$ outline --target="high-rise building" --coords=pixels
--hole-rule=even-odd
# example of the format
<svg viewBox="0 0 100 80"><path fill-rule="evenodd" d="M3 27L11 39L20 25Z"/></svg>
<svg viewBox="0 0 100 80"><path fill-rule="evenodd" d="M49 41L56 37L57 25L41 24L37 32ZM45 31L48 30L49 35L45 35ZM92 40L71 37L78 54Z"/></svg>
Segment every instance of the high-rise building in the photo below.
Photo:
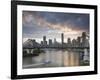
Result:
<svg viewBox="0 0 100 80"><path fill-rule="evenodd" d="M46 41L46 36L43 36L43 41Z"/></svg>
<svg viewBox="0 0 100 80"><path fill-rule="evenodd" d="M71 44L71 39L69 37L67 40L68 45L69 44Z"/></svg>
<svg viewBox="0 0 100 80"><path fill-rule="evenodd" d="M71 47L71 39L69 37L67 40L67 47Z"/></svg>
<svg viewBox="0 0 100 80"><path fill-rule="evenodd" d="M86 32L83 32L82 35L82 46L85 47L87 39L86 38Z"/></svg>
<svg viewBox="0 0 100 80"><path fill-rule="evenodd" d="M47 47L45 46L47 46L46 36L43 36L43 46Z"/></svg>
<svg viewBox="0 0 100 80"><path fill-rule="evenodd" d="M82 35L82 42L84 43L86 40L86 32L83 32Z"/></svg>
<svg viewBox="0 0 100 80"><path fill-rule="evenodd" d="M43 45L43 41L41 41L41 45Z"/></svg>
<svg viewBox="0 0 100 80"><path fill-rule="evenodd" d="M49 40L49 46L53 45L52 44L52 40L50 38Z"/></svg>
<svg viewBox="0 0 100 80"><path fill-rule="evenodd" d="M76 47L76 40L74 38L72 41L72 46L75 47Z"/></svg>
<svg viewBox="0 0 100 80"><path fill-rule="evenodd" d="M61 42L63 46L64 43L64 34L62 32L61 37Z"/></svg>
<svg viewBox="0 0 100 80"><path fill-rule="evenodd" d="M56 42L56 38L54 38L54 44L56 44L57 40Z"/></svg>
<svg viewBox="0 0 100 80"><path fill-rule="evenodd" d="M81 43L81 37L77 37L77 43Z"/></svg>
<svg viewBox="0 0 100 80"><path fill-rule="evenodd" d="M77 46L80 47L81 47L81 37L77 37Z"/></svg>

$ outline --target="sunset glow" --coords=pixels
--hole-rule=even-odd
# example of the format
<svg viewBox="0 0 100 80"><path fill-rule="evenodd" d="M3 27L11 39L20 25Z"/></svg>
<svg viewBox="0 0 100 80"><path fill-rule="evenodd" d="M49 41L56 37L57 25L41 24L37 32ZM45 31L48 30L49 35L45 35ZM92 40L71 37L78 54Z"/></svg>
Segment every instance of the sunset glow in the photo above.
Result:
<svg viewBox="0 0 100 80"><path fill-rule="evenodd" d="M67 37L68 38L70 37L71 39L76 38L82 34L82 32L86 32L89 33L89 14L83 14L67 13L63 13L55 12L57 13L51 12L43 12L27 11L23 11L23 19L22 17L23 21L23 41L28 40L26 39L31 38L35 39L40 42L40 41L44 35L47 36L47 39L51 38L52 39L57 38L57 41L60 42L60 37L61 35L59 34L64 33L65 40L63 41L67 41Z"/></svg>

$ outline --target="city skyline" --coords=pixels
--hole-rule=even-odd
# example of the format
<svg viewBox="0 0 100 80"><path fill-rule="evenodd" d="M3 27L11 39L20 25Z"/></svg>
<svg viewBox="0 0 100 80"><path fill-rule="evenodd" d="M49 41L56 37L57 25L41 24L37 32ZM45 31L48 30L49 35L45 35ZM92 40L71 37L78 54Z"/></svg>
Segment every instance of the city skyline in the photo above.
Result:
<svg viewBox="0 0 100 80"><path fill-rule="evenodd" d="M41 41L42 41L44 36L46 36L46 41L50 41L48 40L51 39L54 43L54 40L55 38L58 43L62 43L61 36L62 35L58 35L61 37L59 39L55 37L54 38L49 38L48 36L44 35L38 40L37 38L27 38L25 39L27 40L23 41L23 43L28 40L29 39L34 40L35 39L37 41L35 42L41 43ZM67 43L69 38L70 38L71 42L73 39L76 39L82 35L82 34L81 32L80 36L76 36L76 38L75 38L68 37L67 39L63 33L60 34L63 34L65 38L63 39L64 43ZM87 34L86 32L87 36L90 36Z"/></svg>
<svg viewBox="0 0 100 80"><path fill-rule="evenodd" d="M66 42L66 38L67 40L70 36L71 39L77 38L77 36L81 36L82 31L83 32L87 32L85 33L89 34L89 14L84 14L80 13L82 14L76 13L68 13L52 12L47 12L31 11L23 11L23 19L22 17L23 21L22 20L23 24L23 41L24 43L27 39L31 38L29 39L34 39L34 37L37 41L37 42L41 43L39 42L43 39L42 38L44 35L47 36L47 40L56 38L58 42L61 42L61 38L60 40L61 35L59 34L64 33L64 37L65 37L64 41Z"/></svg>
<svg viewBox="0 0 100 80"><path fill-rule="evenodd" d="M36 41L38 40L34 39L29 39L23 43L23 48L37 48L35 47L39 48L37 47L41 48L48 47L46 48L53 47L51 48L56 47L61 48L61 47L65 48L70 47L84 47L82 48L87 47L89 48L89 34L88 36L86 32L82 32L81 35L82 36L77 36L77 39L73 39L71 40L70 36L65 42L64 39L64 33L61 33L61 39L60 37L61 41L62 42L58 42L56 38L53 39L53 41L50 37L48 41L46 37L48 37L44 35L40 43Z"/></svg>

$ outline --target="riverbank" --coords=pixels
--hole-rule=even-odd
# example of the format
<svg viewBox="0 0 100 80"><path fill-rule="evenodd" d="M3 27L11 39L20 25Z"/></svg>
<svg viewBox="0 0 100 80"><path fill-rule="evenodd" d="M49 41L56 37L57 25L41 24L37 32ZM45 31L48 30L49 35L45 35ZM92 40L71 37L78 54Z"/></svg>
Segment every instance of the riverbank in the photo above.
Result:
<svg viewBox="0 0 100 80"><path fill-rule="evenodd" d="M23 51L23 57L28 57L35 56L39 56L39 54L44 53L45 53L45 51L38 48L36 49L34 49L32 53L28 53L25 51Z"/></svg>

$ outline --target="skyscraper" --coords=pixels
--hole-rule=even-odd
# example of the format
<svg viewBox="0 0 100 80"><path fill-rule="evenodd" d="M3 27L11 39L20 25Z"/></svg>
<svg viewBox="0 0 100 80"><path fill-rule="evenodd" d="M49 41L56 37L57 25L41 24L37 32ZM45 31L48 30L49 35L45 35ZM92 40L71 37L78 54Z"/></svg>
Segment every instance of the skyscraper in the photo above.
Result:
<svg viewBox="0 0 100 80"><path fill-rule="evenodd" d="M63 46L64 43L64 34L62 32L61 37L61 42Z"/></svg>
<svg viewBox="0 0 100 80"><path fill-rule="evenodd" d="M58 43L57 42L55 37L54 40L54 44Z"/></svg>
<svg viewBox="0 0 100 80"><path fill-rule="evenodd" d="M71 39L69 37L67 40L67 46L70 47L71 47Z"/></svg>
<svg viewBox="0 0 100 80"><path fill-rule="evenodd" d="M47 46L46 36L43 36L43 46L47 47L45 46Z"/></svg>
<svg viewBox="0 0 100 80"><path fill-rule="evenodd" d="M74 38L72 41L72 46L75 47L76 47L76 40Z"/></svg>
<svg viewBox="0 0 100 80"><path fill-rule="evenodd" d="M69 37L67 40L68 45L69 44L71 44L71 39Z"/></svg>
<svg viewBox="0 0 100 80"><path fill-rule="evenodd" d="M43 41L41 41L41 45L43 45Z"/></svg>
<svg viewBox="0 0 100 80"><path fill-rule="evenodd" d="M77 37L77 46L80 47L81 47L81 37Z"/></svg>
<svg viewBox="0 0 100 80"><path fill-rule="evenodd" d="M84 43L86 40L86 32L83 32L82 35L82 42Z"/></svg>
<svg viewBox="0 0 100 80"><path fill-rule="evenodd" d="M86 32L83 32L82 35L82 46L85 47L87 39L86 38Z"/></svg>
<svg viewBox="0 0 100 80"><path fill-rule="evenodd" d="M46 41L46 36L43 36L43 41Z"/></svg>
<svg viewBox="0 0 100 80"><path fill-rule="evenodd" d="M49 40L49 46L53 45L52 44L52 40L50 38Z"/></svg>
<svg viewBox="0 0 100 80"><path fill-rule="evenodd" d="M77 43L81 43L81 37L77 37Z"/></svg>

